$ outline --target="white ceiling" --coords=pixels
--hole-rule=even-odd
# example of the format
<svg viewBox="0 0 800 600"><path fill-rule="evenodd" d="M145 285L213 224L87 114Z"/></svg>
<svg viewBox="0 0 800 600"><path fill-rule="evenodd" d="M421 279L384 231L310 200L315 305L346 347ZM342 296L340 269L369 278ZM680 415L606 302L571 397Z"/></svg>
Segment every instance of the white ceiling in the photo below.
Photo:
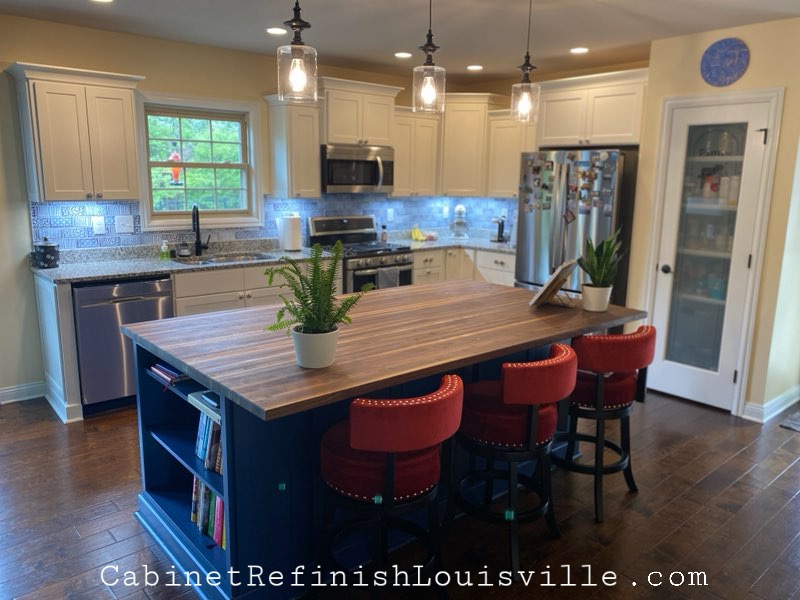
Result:
<svg viewBox="0 0 800 600"><path fill-rule="evenodd" d="M647 60L650 40L671 36L791 17L800 16L800 0L533 0L532 60L539 76L554 72L578 71ZM292 16L293 0L115 0L108 5L86 0L0 0L0 12L77 25L197 43L271 55L279 44L288 43L289 35L278 38L265 34L265 27L277 26ZM424 0L301 0L302 16L313 25L302 38L318 50L320 64L402 70L421 63L424 55L416 48L424 43L428 25L428 2ZM479 75L463 75L491 79L515 77L524 55L529 3L525 0L433 0L433 30L435 43L442 48L435 56L435 63L448 68L448 78L459 78L468 64L482 64L486 69ZM590 53L576 58L567 51L574 46L590 47ZM401 49L414 53L412 58L401 62L392 55Z"/></svg>

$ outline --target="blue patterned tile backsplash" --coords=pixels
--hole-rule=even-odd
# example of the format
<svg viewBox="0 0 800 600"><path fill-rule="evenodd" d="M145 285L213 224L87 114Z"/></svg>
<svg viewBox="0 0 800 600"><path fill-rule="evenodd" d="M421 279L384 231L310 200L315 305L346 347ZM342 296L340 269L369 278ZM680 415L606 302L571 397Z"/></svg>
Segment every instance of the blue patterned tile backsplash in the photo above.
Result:
<svg viewBox="0 0 800 600"><path fill-rule="evenodd" d="M516 217L517 201L512 199L467 197L389 197L382 195L329 194L319 199L301 199L266 197L264 201L264 222L262 227L242 229L213 229L212 240L221 241L246 240L278 237L275 218L297 212L303 219L303 235L307 237L307 217L314 216L375 215L379 227L385 224L391 235L396 236L408 231L416 224L424 230L446 230L453 218L453 210L458 203L466 207L466 218L471 229L494 229L492 219L505 212L513 223ZM31 222L34 241L40 241L45 237L59 245L61 249L102 248L159 244L163 238L172 243L194 241L188 215L186 229L171 231L143 232L141 228L140 206L138 202L112 202L48 202L31 204ZM134 234L115 234L115 217L128 215L134 216ZM91 220L93 216L103 216L105 220L105 234L94 234ZM393 221L388 220L389 208L393 211ZM448 216L444 217L444 206L448 211Z"/></svg>

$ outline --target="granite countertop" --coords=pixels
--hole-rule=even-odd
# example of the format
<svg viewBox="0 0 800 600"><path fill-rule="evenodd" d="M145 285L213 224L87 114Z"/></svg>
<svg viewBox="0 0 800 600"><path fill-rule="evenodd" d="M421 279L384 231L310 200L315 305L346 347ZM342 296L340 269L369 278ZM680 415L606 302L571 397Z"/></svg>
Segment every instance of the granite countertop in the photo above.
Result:
<svg viewBox="0 0 800 600"><path fill-rule="evenodd" d="M257 249L275 257L275 258L218 263L186 263L175 259L161 260L154 256L137 256L135 251L132 257L126 259L121 252L103 255L88 253L75 255L76 261L62 261L59 267L50 269L32 269L35 274L56 283L75 283L145 277L168 276L175 273L203 271L275 264L284 256L300 259L307 259L311 249L305 248L296 252L289 252L277 249ZM437 240L420 242L405 238L391 238L391 242L410 246L412 250L459 248L494 251L509 254L516 254L516 246L508 243L494 243L478 238L456 239L444 235ZM252 247L238 252L253 252ZM235 249L225 248L230 253L236 253ZM109 255L114 258L106 259Z"/></svg>
<svg viewBox="0 0 800 600"><path fill-rule="evenodd" d="M167 276L173 273L193 272L275 264L284 256L299 259L307 259L310 253L309 249L305 248L299 251L291 252L279 250L266 251L275 258L217 263L184 263L177 259L163 260L156 258L134 258L111 260L102 260L61 264L58 268L44 269L32 268L34 273L55 283L74 283L154 276Z"/></svg>

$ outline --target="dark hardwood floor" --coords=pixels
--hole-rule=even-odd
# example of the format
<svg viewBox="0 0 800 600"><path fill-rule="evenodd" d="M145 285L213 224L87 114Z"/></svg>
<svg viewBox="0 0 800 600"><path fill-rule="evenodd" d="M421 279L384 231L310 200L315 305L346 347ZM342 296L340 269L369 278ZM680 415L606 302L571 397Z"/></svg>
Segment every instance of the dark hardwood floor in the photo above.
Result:
<svg viewBox="0 0 800 600"><path fill-rule="evenodd" d="M594 523L591 477L558 471L554 473L554 497L562 539L550 540L542 522L527 524L521 530L521 560L524 570L535 570L531 585L480 587L484 570L495 583L500 571L507 569L505 529L464 518L456 521L445 546L445 570L472 576L473 588L449 586L450 598L674 598L766 600L800 599L800 434L780 427L778 418L763 427L709 408L652 393L644 405L637 405L632 418L634 470L640 492L628 495L621 473L605 478L605 523ZM60 423L43 399L0 407L0 600L65 598L196 599L193 590L179 587L105 586L99 576L104 565L112 565L144 575L144 565L163 576L171 567L169 560L133 518L140 479L135 409L124 409L66 426ZM617 586L585 587L589 567L596 583L605 571L616 572ZM574 587L543 587L548 569L552 583L565 583L566 565L571 566ZM707 586L688 585L692 572L705 572ZM353 590L327 590L323 597L357 597ZM417 597L420 588L395 590L389 597ZM685 586L670 586L670 574L675 582L684 576ZM662 586L648 586L648 577ZM413 548L399 551L411 557Z"/></svg>

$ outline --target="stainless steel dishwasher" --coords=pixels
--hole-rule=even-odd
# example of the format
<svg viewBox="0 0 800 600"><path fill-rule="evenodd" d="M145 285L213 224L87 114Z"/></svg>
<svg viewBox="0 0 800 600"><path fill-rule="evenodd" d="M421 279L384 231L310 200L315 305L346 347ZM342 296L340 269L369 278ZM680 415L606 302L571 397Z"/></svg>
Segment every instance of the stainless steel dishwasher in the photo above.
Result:
<svg viewBox="0 0 800 600"><path fill-rule="evenodd" d="M74 305L81 394L83 404L91 404L130 396L136 394L136 381L131 340L121 333L120 326L125 324L173 317L172 286L170 277L156 279L80 285L73 285L73 301Z"/></svg>

